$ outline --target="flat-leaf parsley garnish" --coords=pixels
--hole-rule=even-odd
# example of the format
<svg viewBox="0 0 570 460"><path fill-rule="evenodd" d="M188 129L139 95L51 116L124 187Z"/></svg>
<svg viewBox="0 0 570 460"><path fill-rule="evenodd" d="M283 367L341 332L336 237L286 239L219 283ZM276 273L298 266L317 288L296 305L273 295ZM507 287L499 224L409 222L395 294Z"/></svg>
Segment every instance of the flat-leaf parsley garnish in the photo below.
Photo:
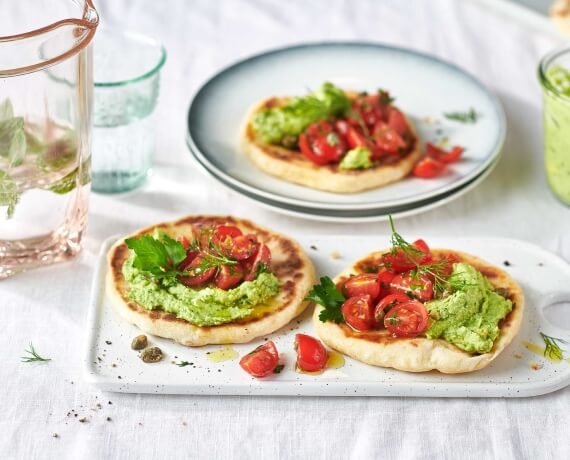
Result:
<svg viewBox="0 0 570 460"><path fill-rule="evenodd" d="M156 277L162 278L176 276L180 273L177 267L186 257L186 253L183 244L163 234L157 239L150 235L145 235L135 238L129 238L125 240L126 245L135 252L135 258L133 262L133 266L138 269L149 272Z"/></svg>
<svg viewBox="0 0 570 460"><path fill-rule="evenodd" d="M472 124L476 123L478 119L478 115L474 108L470 108L467 112L452 112L444 113L445 118L458 122Z"/></svg>
<svg viewBox="0 0 570 460"><path fill-rule="evenodd" d="M324 307L319 316L320 322L332 321L336 323L344 323L344 318L341 311L341 307L346 299L338 289L330 277L320 277L320 284L314 286L305 299L310 300Z"/></svg>

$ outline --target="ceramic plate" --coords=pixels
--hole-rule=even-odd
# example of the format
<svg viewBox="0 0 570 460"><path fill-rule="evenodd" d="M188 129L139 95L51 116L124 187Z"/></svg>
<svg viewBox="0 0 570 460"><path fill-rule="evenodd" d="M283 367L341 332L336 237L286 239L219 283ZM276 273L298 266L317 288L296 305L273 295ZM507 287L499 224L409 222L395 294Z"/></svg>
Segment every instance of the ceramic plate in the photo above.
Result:
<svg viewBox="0 0 570 460"><path fill-rule="evenodd" d="M192 155L194 161L201 171L231 191L239 194L270 210L283 214L306 219L325 222L348 223L362 223L388 220L390 214L395 218L402 218L428 211L447 204L472 190L487 178L496 166L499 158L478 176L467 183L443 194L423 201L403 206L363 210L327 210L315 209L285 204L271 200L239 188L219 177L196 157Z"/></svg>
<svg viewBox="0 0 570 460"><path fill-rule="evenodd" d="M220 346L188 348L164 339L150 337L150 344L161 347L166 358L155 364L144 364L130 347L130 342L140 331L120 318L110 304L105 292L106 252L115 239L108 240L103 246L94 280L89 310L84 355L84 371L86 379L104 391L147 393L230 395L337 396L509 397L531 396L551 392L570 384L570 361L552 363L525 348L525 342L543 344L539 332L570 342L570 331L556 324L569 324L549 315L551 305L570 301L570 267L561 259L536 246L517 240L485 238L431 238L427 235L409 235L411 240L423 236L432 247L444 247L469 252L504 268L521 284L525 295L525 313L520 333L495 361L480 371L459 375L445 375L437 372L409 373L366 365L347 357L343 368L326 370L322 375L297 374L294 369L295 355L293 348L295 334L301 332L314 335L309 311L280 330L265 337L275 341L285 368L281 373L262 380L253 379L238 366L238 359L215 363L208 358L208 353L220 350ZM388 244L389 237L307 236L297 239L313 260L319 275L335 275L352 261ZM232 347L242 356L265 341L261 339ZM332 251L340 251L341 259L331 258ZM190 365L181 368L175 364L186 360ZM506 267L502 264L507 260L511 264ZM569 348L563 357L568 358Z"/></svg>
<svg viewBox="0 0 570 460"><path fill-rule="evenodd" d="M271 200L291 205L333 210L376 209L380 207L400 206L428 199L465 184L483 172L498 156L505 137L505 117L499 101L475 79L459 68L434 57L409 50L368 43L324 43L298 46L272 51L244 60L221 71L202 86L191 103L188 115L188 143L200 160L228 183ZM319 191L289 183L266 174L257 169L239 149L240 132L247 110L259 100L276 95L304 95L310 89L317 89L324 81L330 81L345 89L374 91L379 88L387 88L396 99L396 104L410 116L424 141L436 141L447 138L450 145L459 144L467 149L461 162L452 166L444 176L432 180L409 178L388 186L362 193L345 195ZM476 123L467 124L445 119L444 113L465 111L475 109L479 117Z"/></svg>

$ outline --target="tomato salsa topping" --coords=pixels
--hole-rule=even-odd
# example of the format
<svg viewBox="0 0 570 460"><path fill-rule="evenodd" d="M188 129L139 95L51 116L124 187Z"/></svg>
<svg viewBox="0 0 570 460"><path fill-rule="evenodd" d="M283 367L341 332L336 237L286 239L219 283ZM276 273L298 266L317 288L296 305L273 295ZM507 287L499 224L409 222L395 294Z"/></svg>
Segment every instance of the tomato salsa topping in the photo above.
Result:
<svg viewBox="0 0 570 460"><path fill-rule="evenodd" d="M238 227L230 225L220 225L213 227L193 228L193 235L181 236L174 240L162 231L153 236L149 235L127 239L125 244L135 252L134 267L149 272L156 278L174 278L187 287L194 288L211 285L223 290L235 288L245 281L253 281L261 272L270 272L271 250L252 234L244 234Z"/></svg>
<svg viewBox="0 0 570 460"><path fill-rule="evenodd" d="M324 83L320 89L304 97L294 98L283 106L267 108L256 113L252 121L253 128L259 138L264 142L296 150L308 160L317 166L336 165L341 169L363 169L390 162L409 153L414 147L416 140L403 113L393 105L394 100L387 91L380 90L372 94L365 92L360 93L353 98L349 98L344 91L329 83Z"/></svg>

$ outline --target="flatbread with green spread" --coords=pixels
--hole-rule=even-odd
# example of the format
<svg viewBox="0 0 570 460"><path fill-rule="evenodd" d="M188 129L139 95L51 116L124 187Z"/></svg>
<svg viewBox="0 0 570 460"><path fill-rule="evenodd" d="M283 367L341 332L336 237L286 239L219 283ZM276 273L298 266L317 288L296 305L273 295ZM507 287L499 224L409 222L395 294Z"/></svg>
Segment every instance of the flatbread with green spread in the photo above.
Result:
<svg viewBox="0 0 570 460"><path fill-rule="evenodd" d="M410 173L421 155L419 140L413 124L402 112L397 111L402 120L400 123L406 125L406 146L391 154L386 154L376 161L370 161L370 155L364 159L361 154L367 150L361 147L355 148L344 154L342 161L323 164L316 164L303 155L299 146L299 140L304 130L316 120L335 120L342 119L351 113L349 108L335 112L333 107L344 104L349 107L359 95L354 92L341 90L327 83L314 97L310 95L305 98L272 97L255 104L247 115L242 131L241 142L242 149L256 166L266 173L284 180L316 189L338 193L356 193L376 188L399 181ZM330 109L330 115L321 113ZM391 107L391 99L386 106ZM333 132L333 139L338 134Z"/></svg>
<svg viewBox="0 0 570 460"><path fill-rule="evenodd" d="M309 305L305 298L315 279L314 268L310 260L297 242L287 237L261 227L247 220L226 216L189 216L174 222L163 223L142 229L115 244L108 253L107 290L112 304L122 317L149 334L172 339L186 346L197 346L212 344L244 343L279 329L301 313ZM255 278L230 289L221 289L211 283L193 288L179 282L180 276L167 278L159 271L155 274L142 271L134 260L134 253L127 244L131 241L146 237L152 250L154 242L149 237L158 233L164 241L173 242L182 237L191 238L199 230L215 228L221 225L238 227L244 235L255 235L259 244L267 246L271 252L269 267ZM141 255L148 255L144 251L149 248L141 248ZM152 262L153 255L151 251L148 261Z"/></svg>
<svg viewBox="0 0 570 460"><path fill-rule="evenodd" d="M324 308L317 304L314 312L313 321L316 332L323 341L332 348L365 363L382 367L388 367L410 372L421 372L437 370L443 373L463 373L478 370L488 365L502 352L518 333L522 322L524 307L524 296L521 288L506 272L478 258L465 253L451 250L431 250L435 257L451 254L456 255L460 262L454 265L456 271L462 271L464 276L470 276L475 281L467 283L465 289L479 289L473 285L476 281L482 284L477 302L486 303L477 307L467 328L453 321L453 306L444 304L445 300L437 300L424 304L430 313L429 326L425 333L416 337L394 337L385 329L365 331L358 331L345 324L339 324L329 321L323 322L318 318ZM389 251L379 251L371 254L353 264L335 278L335 283L344 278L367 272L367 267L376 266L381 262L382 255ZM498 336L493 340L493 325L488 325L483 318L477 319L475 315L492 308L491 301L506 303L505 314L498 322ZM450 316L445 320L436 320L439 311L444 310ZM480 352L472 351L480 348L485 349L486 345L489 351ZM450 296L446 302L450 303L454 299ZM480 328L474 332L470 328Z"/></svg>

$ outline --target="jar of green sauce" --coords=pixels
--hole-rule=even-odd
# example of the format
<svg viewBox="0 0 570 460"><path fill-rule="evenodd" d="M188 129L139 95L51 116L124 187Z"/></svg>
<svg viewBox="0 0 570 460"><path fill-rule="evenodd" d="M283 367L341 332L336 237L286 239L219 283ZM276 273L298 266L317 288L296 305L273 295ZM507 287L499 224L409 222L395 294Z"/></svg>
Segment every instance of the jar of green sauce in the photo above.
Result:
<svg viewBox="0 0 570 460"><path fill-rule="evenodd" d="M539 77L543 89L544 105L544 126L545 160L546 175L551 189L557 198L565 204L570 206L570 47L566 46L553 51L543 58L539 67Z"/></svg>

